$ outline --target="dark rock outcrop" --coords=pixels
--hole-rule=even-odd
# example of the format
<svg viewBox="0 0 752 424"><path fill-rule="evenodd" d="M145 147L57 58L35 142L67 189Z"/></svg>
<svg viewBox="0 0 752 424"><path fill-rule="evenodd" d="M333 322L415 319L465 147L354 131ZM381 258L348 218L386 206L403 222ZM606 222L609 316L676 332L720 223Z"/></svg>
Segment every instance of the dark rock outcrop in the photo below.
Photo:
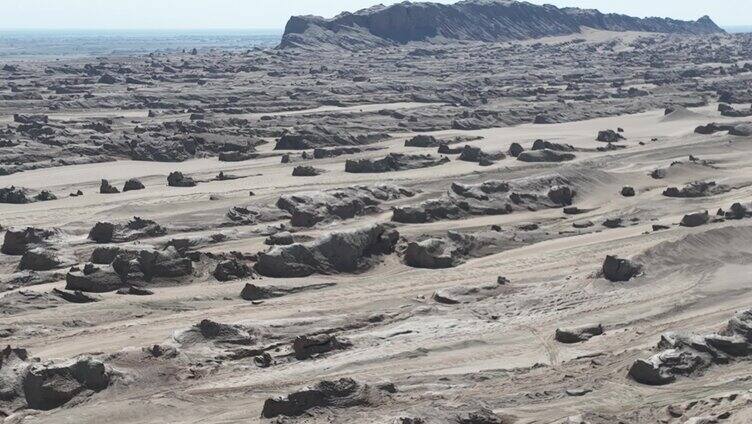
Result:
<svg viewBox="0 0 752 424"><path fill-rule="evenodd" d="M341 189L335 189L322 191L304 192L280 196L276 204L278 208L290 213L292 225L298 227L310 227L318 223L338 219L347 219L379 211L378 206L383 202L413 196L413 192L398 186L387 185L372 186L353 186Z"/></svg>
<svg viewBox="0 0 752 424"><path fill-rule="evenodd" d="M298 243L287 246L277 246L265 253L259 253L255 269L260 275L277 278L304 277L317 273L328 274L347 272L351 273L365 270L373 265L382 255L389 254L393 252L399 236L397 232L383 225L374 225L361 229L342 232L335 232L309 243L302 244Z"/></svg>
<svg viewBox="0 0 752 424"><path fill-rule="evenodd" d="M454 182L447 194L439 198L428 200L418 205L410 206L394 207L392 221L404 223L422 223L443 220L452 220L475 215L503 215L511 213L516 210L536 210L542 208L552 208L570 205L575 195L574 190L564 184L568 181L559 177L544 177L538 182L526 181L518 185L519 191L508 183L496 180L490 180L477 185L467 185ZM546 192L541 193L525 191L532 188L537 190L547 186L552 187Z"/></svg>
<svg viewBox="0 0 752 424"><path fill-rule="evenodd" d="M28 407L32 409L49 410L59 407L76 397L88 391L97 392L104 390L109 386L111 379L110 373L103 362L87 357L60 363L49 362L40 364L34 364L29 367L23 380L23 389Z"/></svg>
<svg viewBox="0 0 752 424"><path fill-rule="evenodd" d="M738 311L730 320L725 329L718 333L702 335L686 335L673 332L663 333L657 347L659 352L647 359L637 359L629 369L628 375L639 383L650 385L663 385L671 383L681 376L688 377L700 375L711 366L726 364L741 358L745 358L752 354L752 309Z"/></svg>
<svg viewBox="0 0 752 424"><path fill-rule="evenodd" d="M406 265L417 268L439 269L455 267L463 263L467 258L482 256L499 251L507 240L504 236L495 231L472 233L462 233L454 231L448 231L446 238L429 237L408 243L407 247L404 253L404 260Z"/></svg>

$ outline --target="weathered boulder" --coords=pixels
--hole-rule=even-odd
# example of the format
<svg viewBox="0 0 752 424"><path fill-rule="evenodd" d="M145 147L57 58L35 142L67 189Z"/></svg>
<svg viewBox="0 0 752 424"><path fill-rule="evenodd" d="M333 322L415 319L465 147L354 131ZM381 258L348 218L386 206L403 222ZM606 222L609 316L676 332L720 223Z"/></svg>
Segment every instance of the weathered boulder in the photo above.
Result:
<svg viewBox="0 0 752 424"><path fill-rule="evenodd" d="M278 245L290 245L294 243L294 238L292 234L286 231L282 231L274 234L269 235L265 241L264 240L265 244L273 246Z"/></svg>
<svg viewBox="0 0 752 424"><path fill-rule="evenodd" d="M610 281L615 282L625 282L630 280L636 276L642 271L642 267L638 264L626 259L621 259L615 256L608 255L604 261L601 272L604 277Z"/></svg>
<svg viewBox="0 0 752 424"><path fill-rule="evenodd" d="M538 139L533 142L532 150L545 150L562 151L571 152L576 150L575 147L569 144L559 143L553 143L542 139Z"/></svg>
<svg viewBox="0 0 752 424"><path fill-rule="evenodd" d="M296 417L307 413L314 408L346 408L360 406L375 406L383 402L385 395L395 391L394 386L390 384L380 385L376 387L358 382L349 378L343 378L336 381L322 381L311 387L290 394L284 397L270 398L265 401L261 414L265 418L272 418L280 416Z"/></svg>
<svg viewBox="0 0 752 424"><path fill-rule="evenodd" d="M524 149L521 144L515 142L510 145L509 151L508 149L508 154L513 157L518 157L523 151L524 153Z"/></svg>
<svg viewBox="0 0 752 424"><path fill-rule="evenodd" d="M611 143L615 143L625 139L622 135L617 132L610 129L608 130L599 131L596 141Z"/></svg>
<svg viewBox="0 0 752 424"><path fill-rule="evenodd" d="M555 186L548 191L547 196L551 201L558 205L565 206L571 205L576 194L574 190L567 186Z"/></svg>
<svg viewBox="0 0 752 424"><path fill-rule="evenodd" d="M86 264L82 270L71 270L66 275L66 290L87 292L92 293L103 293L115 291L124 286L122 279L114 269L110 266L96 266L92 264Z"/></svg>
<svg viewBox="0 0 752 424"><path fill-rule="evenodd" d="M45 271L62 268L72 265L76 262L74 258L62 256L56 250L40 247L29 249L24 253L19 263L19 270Z"/></svg>
<svg viewBox="0 0 752 424"><path fill-rule="evenodd" d="M120 192L117 188L111 185L106 179L102 179L101 181L100 188L100 194L116 194Z"/></svg>
<svg viewBox="0 0 752 424"><path fill-rule="evenodd" d="M502 234L494 231L471 233L462 233L448 230L446 238L430 237L409 242L404 253L404 261L406 265L417 268L439 269L455 267L463 263L467 258L485 256L502 250L507 240Z"/></svg>
<svg viewBox="0 0 752 424"><path fill-rule="evenodd" d="M93 241L100 244L107 243L116 243L130 241L145 238L159 237L167 234L167 229L151 220L135 217L126 224L116 224L108 222L98 222L89 232L88 238Z"/></svg>
<svg viewBox="0 0 752 424"><path fill-rule="evenodd" d="M229 260L224 260L218 263L212 274L218 281L228 281L245 278L253 276L253 271L250 266L235 259L231 259Z"/></svg>
<svg viewBox="0 0 752 424"><path fill-rule="evenodd" d="M15 204L22 204L31 203L32 199L30 198L28 190L21 187L10 186L12 187L0 188L0 203Z"/></svg>
<svg viewBox="0 0 752 424"><path fill-rule="evenodd" d="M301 165L297 166L293 169L292 176L301 177L311 177L321 175L327 171L311 166Z"/></svg>
<svg viewBox="0 0 752 424"><path fill-rule="evenodd" d="M590 324L582 326L565 328L556 328L555 338L558 342L569 344L582 342L586 341L595 336L603 334L603 326L600 324Z"/></svg>
<svg viewBox="0 0 752 424"><path fill-rule="evenodd" d="M463 161L480 163L484 161L491 162L504 159L506 156L503 152L496 152L490 153L484 151L478 147L468 146L470 145L465 145L460 153L459 160Z"/></svg>
<svg viewBox="0 0 752 424"><path fill-rule="evenodd" d="M526 151L521 153L517 156L517 160L524 162L561 162L574 160L577 157L572 153L564 152L547 149L540 150Z"/></svg>
<svg viewBox="0 0 752 424"><path fill-rule="evenodd" d="M49 362L31 365L28 369L23 381L23 391L29 408L40 410L51 410L63 405L75 397L83 394L88 391L98 392L107 388L111 380L111 373L103 362L89 357L81 358L60 363Z"/></svg>
<svg viewBox="0 0 752 424"><path fill-rule="evenodd" d="M680 376L697 376L710 366L727 364L741 358L746 358L752 355L752 309L737 311L729 321L726 327L720 334L688 335L672 332L663 333L656 348L660 351L646 360L640 358L634 362L629 371L629 376L638 382L650 385L661 385L670 383Z"/></svg>
<svg viewBox="0 0 752 424"><path fill-rule="evenodd" d="M5 233L3 243L0 249L1 252L7 255L22 255L29 249L47 244L48 240L59 233L56 229L46 229L30 227L24 228L8 228Z"/></svg>
<svg viewBox="0 0 752 424"><path fill-rule="evenodd" d="M437 147L441 144L439 140L432 136L428 135L416 135L410 139L406 140L404 146L407 147L418 147L422 148Z"/></svg>
<svg viewBox="0 0 752 424"><path fill-rule="evenodd" d="M680 223L681 226L686 227L696 227L707 224L710 220L709 211L703 211L701 212L697 212L684 215Z"/></svg>
<svg viewBox="0 0 752 424"><path fill-rule="evenodd" d="M193 187L197 185L197 184L192 177L183 175L180 171L176 171L170 173L167 178L168 186L175 187Z"/></svg>
<svg viewBox="0 0 752 424"><path fill-rule="evenodd" d="M66 301L72 303L84 304L85 303L92 303L100 300L99 298L92 296L86 294L78 290L74 291L70 291L62 290L54 288L51 293L56 296L57 296Z"/></svg>
<svg viewBox="0 0 752 424"><path fill-rule="evenodd" d="M134 178L130 178L132 179L129 179L124 183L123 192L141 190L145 188L144 184L139 180Z"/></svg>
<svg viewBox="0 0 752 424"><path fill-rule="evenodd" d="M336 350L343 350L353 346L350 342L346 340L339 339L333 335L327 334L309 335L298 336L293 342L293 351L296 358L300 360L308 359L315 356L328 352Z"/></svg>
<svg viewBox="0 0 752 424"><path fill-rule="evenodd" d="M170 246L162 250L143 250L139 251L137 260L140 271L142 272L147 282L158 278L176 278L185 277L191 275L193 271L193 264L190 259L182 256L175 247Z"/></svg>
<svg viewBox="0 0 752 424"><path fill-rule="evenodd" d="M278 278L303 277L317 273L326 274L361 271L371 267L382 255L389 254L393 252L399 236L398 232L383 225L373 225L362 229L331 233L312 242L303 244L299 243L287 246L275 246L270 251L258 254L258 261L255 268L258 273L265 276Z"/></svg>

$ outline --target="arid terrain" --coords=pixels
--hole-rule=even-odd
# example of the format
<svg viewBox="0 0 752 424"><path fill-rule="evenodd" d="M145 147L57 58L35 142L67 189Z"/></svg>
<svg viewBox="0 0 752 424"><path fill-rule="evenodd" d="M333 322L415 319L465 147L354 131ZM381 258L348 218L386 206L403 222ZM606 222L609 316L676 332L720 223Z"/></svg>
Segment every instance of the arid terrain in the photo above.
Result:
<svg viewBox="0 0 752 424"><path fill-rule="evenodd" d="M752 35L718 33L698 35L584 29L579 33L527 40L415 42L359 50L284 48L228 52L217 49L132 56L17 61L0 66L0 345L0 414L5 423L234 423L238 422L375 423L750 423L752 414Z"/></svg>

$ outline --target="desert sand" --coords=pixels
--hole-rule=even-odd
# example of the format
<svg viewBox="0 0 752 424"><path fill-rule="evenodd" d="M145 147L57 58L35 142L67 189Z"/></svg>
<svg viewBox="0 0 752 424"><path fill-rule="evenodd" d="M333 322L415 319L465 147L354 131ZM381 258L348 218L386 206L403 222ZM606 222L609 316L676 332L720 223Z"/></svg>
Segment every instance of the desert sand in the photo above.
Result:
<svg viewBox="0 0 752 424"><path fill-rule="evenodd" d="M445 45L428 54L409 46L368 53L291 53L266 49L234 55L215 51L112 59L24 62L5 73L0 104L4 157L0 187L20 191L26 201L0 204L0 220L10 254L0 254L0 343L11 347L0 355L0 417L6 423L198 423L272 422L464 423L746 423L752 421L747 332L743 314L752 304L752 140L746 118L719 112L721 103L743 113L749 109L750 43L744 36L693 37L586 30L581 34L520 43ZM357 151L316 160L311 143L328 147L346 145ZM341 133L295 137L307 125L331 126ZM669 351L682 355L640 370L634 364ZM174 170L195 181L184 187L167 185ZM35 367L42 385L17 378L27 366ZM417 135L434 137L428 147L405 147ZM290 404L285 396L327 382ZM609 255L625 260L616 271L603 264ZM298 166L313 166L313 176L292 176ZM145 188L123 192L125 182L138 179ZM650 68L649 57L663 52L661 67ZM151 70L169 67L176 71L161 79ZM615 137L612 143L595 140L606 129ZM302 148L279 148L286 136ZM226 152L235 152L242 160L218 160ZM42 190L54 194L54 201L35 198ZM352 134L385 134L355 141ZM119 192L103 193L103 179ZM121 70L111 85L100 80ZM110 233L92 228L110 222ZM182 151L187 139L199 147ZM89 373L83 383L75 366ZM160 160L151 151L174 155ZM698 130L712 122L718 130Z"/></svg>

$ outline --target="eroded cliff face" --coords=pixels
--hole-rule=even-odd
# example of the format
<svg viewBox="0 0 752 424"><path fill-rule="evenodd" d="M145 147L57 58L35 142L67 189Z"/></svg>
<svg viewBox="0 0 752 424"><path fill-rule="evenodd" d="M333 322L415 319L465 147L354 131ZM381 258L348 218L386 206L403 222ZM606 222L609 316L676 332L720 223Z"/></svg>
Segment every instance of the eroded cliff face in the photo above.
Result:
<svg viewBox="0 0 752 424"><path fill-rule="evenodd" d="M280 47L339 47L349 49L359 49L406 43L413 41L464 40L479 41L508 41L578 33L583 26L602 30L694 34L723 33L722 29L706 16L696 21L683 21L664 18L639 18L617 14L604 14L598 11L573 8L560 8L550 5L539 6L525 2L502 0L467 0L450 5L434 3L415 3L405 2L389 6L377 6L353 13L345 12L331 19L312 16L296 16L289 19Z"/></svg>

